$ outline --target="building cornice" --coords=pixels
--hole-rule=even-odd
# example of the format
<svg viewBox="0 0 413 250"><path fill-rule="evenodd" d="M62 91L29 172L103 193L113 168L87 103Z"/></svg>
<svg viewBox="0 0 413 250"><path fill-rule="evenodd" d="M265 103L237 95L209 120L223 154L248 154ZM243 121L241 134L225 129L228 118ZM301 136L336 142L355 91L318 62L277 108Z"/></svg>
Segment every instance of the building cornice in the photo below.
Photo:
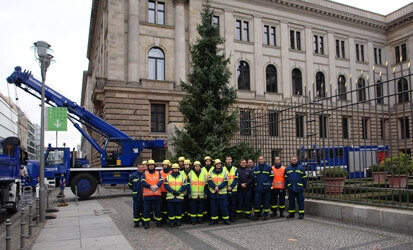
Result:
<svg viewBox="0 0 413 250"><path fill-rule="evenodd" d="M96 25L99 7L101 0L93 0L92 5L91 15L90 19L89 32L88 44L87 53L87 58L90 59L92 49L93 39L94 38Z"/></svg>

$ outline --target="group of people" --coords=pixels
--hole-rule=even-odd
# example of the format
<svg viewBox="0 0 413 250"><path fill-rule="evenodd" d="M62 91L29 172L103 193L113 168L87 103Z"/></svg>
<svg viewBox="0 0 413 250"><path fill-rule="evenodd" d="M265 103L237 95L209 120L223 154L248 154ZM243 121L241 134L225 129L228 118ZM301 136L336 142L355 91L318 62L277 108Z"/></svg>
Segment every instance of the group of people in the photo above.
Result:
<svg viewBox="0 0 413 250"><path fill-rule="evenodd" d="M218 224L220 217L226 225L239 219L242 214L246 219L258 220L261 216L264 220L277 216L284 217L285 197L287 190L289 199L288 218L294 218L296 212L295 207L296 200L299 207L299 220L304 218L304 192L307 186L307 176L304 168L298 162L297 157L292 157L290 166L286 167L281 163L280 158L276 157L273 166L266 164L264 157L260 156L255 167L252 159L241 159L238 167L233 165L231 156L227 156L223 164L219 158L214 160L207 155L204 159L204 166L198 160L192 164L190 160L180 156L177 163L172 164L169 160L162 161L162 170L157 170L155 160L144 161L130 177L128 186L132 189L133 199L133 207L134 227L138 227L141 222L145 229L149 228L151 219L155 221L157 228L168 223L170 227L181 226L183 221L191 224L202 223L209 219L209 225Z"/></svg>

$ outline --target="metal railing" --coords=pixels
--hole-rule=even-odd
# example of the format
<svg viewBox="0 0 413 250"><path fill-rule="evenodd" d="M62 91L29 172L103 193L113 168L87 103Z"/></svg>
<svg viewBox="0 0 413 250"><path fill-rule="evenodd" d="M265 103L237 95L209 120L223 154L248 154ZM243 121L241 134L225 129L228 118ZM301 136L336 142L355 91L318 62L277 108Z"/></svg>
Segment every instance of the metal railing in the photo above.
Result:
<svg viewBox="0 0 413 250"><path fill-rule="evenodd" d="M247 140L256 150L260 149L267 161L273 165L275 156L280 156L284 165L289 165L292 156L298 156L301 163L307 170L309 181L306 196L309 198L413 209L413 165L411 157L413 149L413 90L410 63L399 64L390 73L388 67L382 67L383 73L374 68L370 74L360 73L356 80L350 75L344 85L338 86L328 83L315 83L303 86L302 94L251 109L244 109L240 119L240 131L233 137L232 144ZM346 177L341 180L337 177Z"/></svg>

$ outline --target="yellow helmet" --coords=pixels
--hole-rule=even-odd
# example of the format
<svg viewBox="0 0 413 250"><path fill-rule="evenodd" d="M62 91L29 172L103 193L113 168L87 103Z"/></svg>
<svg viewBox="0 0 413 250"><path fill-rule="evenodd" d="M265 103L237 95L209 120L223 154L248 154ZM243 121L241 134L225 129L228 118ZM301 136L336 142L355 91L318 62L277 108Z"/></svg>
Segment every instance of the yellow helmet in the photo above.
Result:
<svg viewBox="0 0 413 250"><path fill-rule="evenodd" d="M204 161L209 160L213 161L211 160L213 159L209 156L206 156L204 159Z"/></svg>
<svg viewBox="0 0 413 250"><path fill-rule="evenodd" d="M196 165L201 165L200 161L195 161L193 165L195 166Z"/></svg>
<svg viewBox="0 0 413 250"><path fill-rule="evenodd" d="M215 165L222 162L221 161L220 159L219 159L215 159L214 164Z"/></svg>
<svg viewBox="0 0 413 250"><path fill-rule="evenodd" d="M155 161L151 159L152 160L150 160L146 163L149 165L155 165Z"/></svg>
<svg viewBox="0 0 413 250"><path fill-rule="evenodd" d="M182 156L178 158L178 162L181 161L185 161L185 157Z"/></svg>
<svg viewBox="0 0 413 250"><path fill-rule="evenodd" d="M173 164L172 165L171 169L176 169L174 168L180 169L179 164L175 163Z"/></svg>
<svg viewBox="0 0 413 250"><path fill-rule="evenodd" d="M172 163L168 160L164 160L162 164L165 165L166 165L170 166L171 164Z"/></svg>
<svg viewBox="0 0 413 250"><path fill-rule="evenodd" d="M147 165L147 161L143 161L142 163L143 165Z"/></svg>
<svg viewBox="0 0 413 250"><path fill-rule="evenodd" d="M189 159L185 159L187 160L184 160L184 165L187 164L191 165L191 161Z"/></svg>

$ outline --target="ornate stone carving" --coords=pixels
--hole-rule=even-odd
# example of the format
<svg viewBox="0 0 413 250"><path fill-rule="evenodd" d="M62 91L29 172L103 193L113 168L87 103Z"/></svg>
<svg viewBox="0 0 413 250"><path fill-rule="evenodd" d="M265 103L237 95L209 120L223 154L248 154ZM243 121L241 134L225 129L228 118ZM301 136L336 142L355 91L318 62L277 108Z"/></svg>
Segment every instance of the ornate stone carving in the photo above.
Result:
<svg viewBox="0 0 413 250"><path fill-rule="evenodd" d="M173 1L175 5L179 5L180 4L184 5L187 1L188 0L175 0Z"/></svg>

